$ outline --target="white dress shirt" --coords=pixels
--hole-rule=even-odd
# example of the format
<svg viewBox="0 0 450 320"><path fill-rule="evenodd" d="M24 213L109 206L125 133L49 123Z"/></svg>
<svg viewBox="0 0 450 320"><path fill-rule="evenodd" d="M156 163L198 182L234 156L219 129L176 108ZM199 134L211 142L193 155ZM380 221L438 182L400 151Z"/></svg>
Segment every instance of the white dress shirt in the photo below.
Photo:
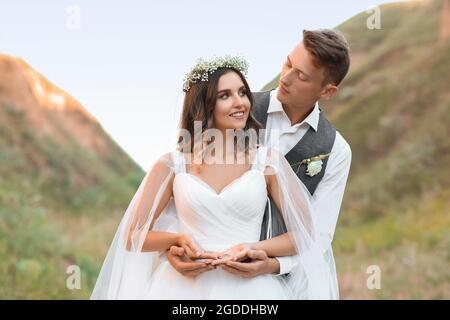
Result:
<svg viewBox="0 0 450 320"><path fill-rule="evenodd" d="M318 185L314 193L310 198L312 205L314 214L313 219L319 235L321 244L325 252L331 245L350 168L351 160L351 148L339 132L336 132L336 138L329 157L323 178ZM270 101L266 126L266 141L268 145L278 150L285 155L295 146L309 129L311 127L317 131L319 120L320 110L317 101L313 110L302 122L292 125L290 120L284 110L281 103L277 98L277 89L271 92ZM295 257L277 257L280 264L280 274L284 274L290 272L295 263Z"/></svg>

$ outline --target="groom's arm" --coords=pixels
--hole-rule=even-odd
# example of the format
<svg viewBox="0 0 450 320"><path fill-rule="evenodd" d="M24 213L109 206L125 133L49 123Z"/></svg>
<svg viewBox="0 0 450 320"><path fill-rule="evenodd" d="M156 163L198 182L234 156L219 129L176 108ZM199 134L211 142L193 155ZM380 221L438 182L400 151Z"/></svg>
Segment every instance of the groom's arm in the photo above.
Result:
<svg viewBox="0 0 450 320"><path fill-rule="evenodd" d="M325 174L322 180L319 184L311 200L314 214L314 219L320 242L324 252L331 246L346 185L348 178L351 162L351 150L348 144L337 131L335 143L327 165ZM280 266L279 275L289 273L296 264L298 256L289 256L285 257L277 257Z"/></svg>

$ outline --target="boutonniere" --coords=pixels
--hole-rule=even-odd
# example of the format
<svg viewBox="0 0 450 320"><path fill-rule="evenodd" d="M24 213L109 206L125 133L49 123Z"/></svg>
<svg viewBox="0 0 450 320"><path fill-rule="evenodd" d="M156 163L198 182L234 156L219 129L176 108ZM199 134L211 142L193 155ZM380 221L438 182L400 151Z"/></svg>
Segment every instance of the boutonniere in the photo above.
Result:
<svg viewBox="0 0 450 320"><path fill-rule="evenodd" d="M300 162L293 165L294 166L298 164L298 167L296 173L298 173L298 171L303 164L307 166L306 173L308 176L312 177L316 175L321 172L322 168L323 162L322 160L328 157L332 153L327 153L329 154L320 155L305 159Z"/></svg>

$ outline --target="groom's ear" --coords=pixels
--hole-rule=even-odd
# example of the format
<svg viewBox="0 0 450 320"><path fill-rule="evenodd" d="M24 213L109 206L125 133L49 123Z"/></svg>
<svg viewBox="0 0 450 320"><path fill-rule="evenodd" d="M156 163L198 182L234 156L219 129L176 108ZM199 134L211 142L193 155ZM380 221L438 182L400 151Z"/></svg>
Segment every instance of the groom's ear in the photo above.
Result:
<svg viewBox="0 0 450 320"><path fill-rule="evenodd" d="M338 87L330 83L326 85L325 86L322 91L320 97L320 99L328 100L332 98L336 93L338 91Z"/></svg>

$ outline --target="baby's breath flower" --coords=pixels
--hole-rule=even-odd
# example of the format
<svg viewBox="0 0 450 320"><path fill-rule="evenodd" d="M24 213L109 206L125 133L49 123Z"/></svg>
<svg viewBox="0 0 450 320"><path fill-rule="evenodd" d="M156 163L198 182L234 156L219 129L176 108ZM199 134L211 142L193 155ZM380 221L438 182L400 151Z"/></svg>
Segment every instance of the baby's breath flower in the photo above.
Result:
<svg viewBox="0 0 450 320"><path fill-rule="evenodd" d="M218 57L211 60L207 60L200 58L197 62L195 66L186 75L184 79L183 86L183 91L186 92L190 89L191 85L200 81L207 82L209 79L209 75L213 74L216 71L221 68L232 68L238 70L246 77L248 70L248 63L243 57L239 56L231 56L227 55L222 57Z"/></svg>

